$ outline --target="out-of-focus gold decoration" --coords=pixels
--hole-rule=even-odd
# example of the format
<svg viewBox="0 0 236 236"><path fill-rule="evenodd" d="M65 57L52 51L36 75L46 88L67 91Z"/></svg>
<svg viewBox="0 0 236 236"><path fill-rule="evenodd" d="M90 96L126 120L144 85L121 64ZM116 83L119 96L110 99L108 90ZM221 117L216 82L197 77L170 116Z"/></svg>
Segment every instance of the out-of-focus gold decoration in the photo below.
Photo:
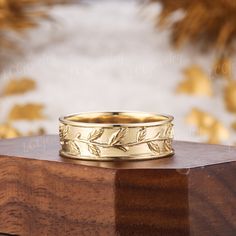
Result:
<svg viewBox="0 0 236 236"><path fill-rule="evenodd" d="M211 131L209 136L208 143L213 144L219 144L223 141L227 140L229 137L229 131L220 121L216 121L211 128Z"/></svg>
<svg viewBox="0 0 236 236"><path fill-rule="evenodd" d="M46 134L46 130L44 128L40 127L41 128L37 128L39 129L35 131L30 130L27 134L27 136L33 136L42 135Z"/></svg>
<svg viewBox="0 0 236 236"><path fill-rule="evenodd" d="M11 95L22 94L35 89L36 88L36 84L35 81L30 78L24 77L23 78L17 79L11 79L6 85L2 92L3 96L7 96Z"/></svg>
<svg viewBox="0 0 236 236"><path fill-rule="evenodd" d="M16 46L12 43L8 34L11 30L19 33L25 30L33 27L38 26L40 19L48 19L50 18L47 13L45 7L56 4L66 3L72 0L0 0L0 40L1 46L8 47L12 47Z"/></svg>
<svg viewBox="0 0 236 236"><path fill-rule="evenodd" d="M170 39L171 43L175 48L179 48L188 44L193 48L202 52L214 51L215 59L212 70L212 77L225 78L225 83L217 83L222 86L224 90L224 98L226 107L229 112L236 112L236 82L233 75L232 57L235 52L236 30L236 1L228 0L218 0L214 1L206 0L148 0L151 2L160 3L162 7L160 13L156 19L156 26L163 28L170 29ZM187 93L193 95L198 95L201 93L206 94L209 88L205 90L204 88L200 89L202 82L197 83L195 79L186 79L178 86L177 91ZM212 129L216 130L211 132L208 130L209 142L218 142L218 140L223 140L227 136L222 124L213 121ZM199 117L207 117L205 113ZM223 138L219 138L221 134ZM220 92L217 96L221 95Z"/></svg>
<svg viewBox="0 0 236 236"><path fill-rule="evenodd" d="M150 2L159 2L163 7L158 19L158 25L167 25L171 24L171 37L173 44L177 47L181 46L186 43L189 42L196 46L196 44L203 46L204 49L213 48L219 51L223 51L229 53L231 52L234 45L234 41L236 37L236 2L231 0L215 0L217 1L205 0L150 0ZM181 16L174 20L171 16L178 11L181 12Z"/></svg>
<svg viewBox="0 0 236 236"><path fill-rule="evenodd" d="M5 48L9 48L16 49L17 47L13 41L12 32L21 33L28 29L38 26L41 20L49 20L50 18L47 11L48 7L52 5L58 4L69 3L73 0L0 0L0 50ZM43 119L45 118L42 113L43 106L40 104L28 104L24 105L15 105L10 112L7 121L1 121L0 126L0 138L12 138L24 135L16 129L10 121L11 120L17 120L21 119L32 120ZM9 95L25 93L35 88L35 82L27 78L23 78L20 80L11 80L7 85L0 93L2 95L1 99L6 99ZM29 134L35 135L45 133L44 129L42 127L37 131L30 131Z"/></svg>
<svg viewBox="0 0 236 236"><path fill-rule="evenodd" d="M233 112L235 113L236 111L236 81L230 81L226 87L224 93L225 104L228 111Z"/></svg>
<svg viewBox="0 0 236 236"><path fill-rule="evenodd" d="M40 120L45 119L45 116L43 114L43 110L44 106L41 104L32 103L28 103L28 104L21 105L17 104L13 107L9 113L8 118L8 120Z"/></svg>
<svg viewBox="0 0 236 236"><path fill-rule="evenodd" d="M31 136L42 135L46 133L46 132L43 127L36 129L38 130L34 131L32 130L25 134L21 132L16 128L14 127L12 123L8 122L7 123L1 124L0 125L0 139L4 139L15 138L23 136Z"/></svg>
<svg viewBox="0 0 236 236"><path fill-rule="evenodd" d="M0 139L10 138L14 138L24 136L29 136L42 135L46 133L45 128L41 127L36 130L31 130L27 132L20 132L14 125L14 121L23 120L31 121L45 119L45 117L43 114L43 110L44 106L39 103L26 103L28 104L21 105L17 104L13 106L8 115L7 120L0 123ZM36 88L36 82L28 77L22 77L24 78L14 79L10 80L3 90L2 93L2 99L3 101L8 98L8 96L15 94L22 94L32 90Z"/></svg>
<svg viewBox="0 0 236 236"><path fill-rule="evenodd" d="M230 58L228 57L223 56L219 58L215 61L213 68L213 76L215 76L222 77L226 79L231 80L233 76L232 69L232 62Z"/></svg>
<svg viewBox="0 0 236 236"><path fill-rule="evenodd" d="M236 131L236 121L232 123L231 126L234 131Z"/></svg>
<svg viewBox="0 0 236 236"><path fill-rule="evenodd" d="M206 135L208 139L207 142L210 143L215 144L220 143L225 140L229 137L229 132L227 128L215 117L212 115L197 108L193 108L190 113L186 116L186 121L190 124L196 126L198 135Z"/></svg>
<svg viewBox="0 0 236 236"><path fill-rule="evenodd" d="M212 89L212 85L211 81L209 77L199 66L195 65L192 65L184 69L183 74L184 72L185 79L178 84L177 89L176 88L177 93L185 93L191 95L197 95L210 96L213 94Z"/></svg>
<svg viewBox="0 0 236 236"><path fill-rule="evenodd" d="M14 138L18 137L22 135L19 131L20 130L18 130L11 125L13 124L7 123L3 124L0 124L0 139L13 138Z"/></svg>

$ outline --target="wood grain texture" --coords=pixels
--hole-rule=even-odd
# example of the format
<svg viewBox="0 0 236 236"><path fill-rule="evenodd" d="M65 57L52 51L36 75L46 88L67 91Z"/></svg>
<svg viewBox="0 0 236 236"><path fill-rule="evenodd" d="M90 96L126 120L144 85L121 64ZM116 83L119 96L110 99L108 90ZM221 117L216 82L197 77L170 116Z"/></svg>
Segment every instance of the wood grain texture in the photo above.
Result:
<svg viewBox="0 0 236 236"><path fill-rule="evenodd" d="M232 163L211 166L204 168L199 168L191 170L189 174L188 181L189 212L191 235L197 236L200 235L229 236L236 235L236 166L236 162Z"/></svg>
<svg viewBox="0 0 236 236"><path fill-rule="evenodd" d="M131 172L127 170L117 172L116 179L116 223L117 231L122 235L135 235L166 235L177 236L190 235L188 208L188 180L187 176L182 175L173 170L135 170Z"/></svg>
<svg viewBox="0 0 236 236"><path fill-rule="evenodd" d="M106 236L127 235L144 236L148 235L167 236L222 236L236 236L236 149L230 147L179 142L175 142L176 155L172 158L152 161L99 163L95 162L86 162L64 159L58 155L58 140L56 136L47 136L0 141L0 232L13 235L34 236L51 235L62 236L99 235Z"/></svg>
<svg viewBox="0 0 236 236"><path fill-rule="evenodd" d="M119 170L116 175L116 226L121 235L138 235L146 235L191 236L197 236L201 235L208 236L236 236L236 162L232 163L222 164L190 169L166 170L133 170L131 173L130 170Z"/></svg>
<svg viewBox="0 0 236 236"><path fill-rule="evenodd" d="M29 160L5 157L0 159L1 172L0 173L0 231L12 234L23 235L112 235L114 232L115 213L114 208L114 193L113 182L116 174L111 170L107 170L105 175L103 170L91 168L75 165L64 165L60 163L53 164L42 161Z"/></svg>

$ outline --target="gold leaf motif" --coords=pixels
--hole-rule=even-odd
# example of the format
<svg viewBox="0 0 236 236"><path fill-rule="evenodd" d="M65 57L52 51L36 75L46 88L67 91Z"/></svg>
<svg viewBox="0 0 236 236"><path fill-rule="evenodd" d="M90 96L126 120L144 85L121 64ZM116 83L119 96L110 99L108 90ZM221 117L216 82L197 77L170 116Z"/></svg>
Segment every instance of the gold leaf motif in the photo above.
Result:
<svg viewBox="0 0 236 236"><path fill-rule="evenodd" d="M148 146L150 150L156 154L160 154L160 148L158 144L158 142L148 142Z"/></svg>
<svg viewBox="0 0 236 236"><path fill-rule="evenodd" d="M140 142L144 140L146 136L146 132L147 133L145 128L144 127L140 129L137 134L137 142Z"/></svg>
<svg viewBox="0 0 236 236"><path fill-rule="evenodd" d="M29 78L24 78L24 77L20 79L13 79L8 82L5 87L3 91L3 96L6 96L18 94L22 94L35 89L36 87L36 82Z"/></svg>
<svg viewBox="0 0 236 236"><path fill-rule="evenodd" d="M96 145L92 144L88 144L88 151L92 154L98 157L100 156L101 151L100 150Z"/></svg>
<svg viewBox="0 0 236 236"><path fill-rule="evenodd" d="M76 142L75 142L71 140L69 140L68 143L69 148L71 152L77 155L80 155L80 149Z"/></svg>
<svg viewBox="0 0 236 236"><path fill-rule="evenodd" d="M116 132L112 135L110 141L109 139L109 144L113 146L114 145L120 143L120 141L124 138L125 134L126 136L127 128L120 128L118 132Z"/></svg>
<svg viewBox="0 0 236 236"><path fill-rule="evenodd" d="M81 137L81 133L79 131L76 136L77 136L77 140L78 139Z"/></svg>
<svg viewBox="0 0 236 236"><path fill-rule="evenodd" d="M176 89L177 93L183 93L191 95L199 95L210 96L213 94L212 89L212 83L209 77L199 66L193 65L184 70L184 74L185 78L184 80L180 82Z"/></svg>
<svg viewBox="0 0 236 236"><path fill-rule="evenodd" d="M62 136L63 132L64 125L60 125L59 128L59 136Z"/></svg>
<svg viewBox="0 0 236 236"><path fill-rule="evenodd" d="M170 137L172 136L172 129L173 125L171 124L169 125L168 125L165 132L165 136Z"/></svg>
<svg viewBox="0 0 236 236"><path fill-rule="evenodd" d="M29 104L21 105L15 105L10 111L8 115L8 119L11 120L40 120L45 118L45 117L42 113L43 107L45 107L41 104L31 103L27 103Z"/></svg>
<svg viewBox="0 0 236 236"><path fill-rule="evenodd" d="M159 130L155 136L155 138L161 138L163 136L164 130L163 128Z"/></svg>
<svg viewBox="0 0 236 236"><path fill-rule="evenodd" d="M102 127L101 129L95 130L90 133L88 137L88 140L93 141L97 139L102 136L102 135L104 131L104 130Z"/></svg>
<svg viewBox="0 0 236 236"><path fill-rule="evenodd" d="M67 125L60 125L59 130L59 135L61 140L66 139L69 129L69 126Z"/></svg>
<svg viewBox="0 0 236 236"><path fill-rule="evenodd" d="M130 149L129 148L122 145L117 145L113 147L121 150L125 152L126 152Z"/></svg>
<svg viewBox="0 0 236 236"><path fill-rule="evenodd" d="M170 140L165 140L164 143L164 147L166 151L171 151L172 149L172 144L171 146L172 141Z"/></svg>

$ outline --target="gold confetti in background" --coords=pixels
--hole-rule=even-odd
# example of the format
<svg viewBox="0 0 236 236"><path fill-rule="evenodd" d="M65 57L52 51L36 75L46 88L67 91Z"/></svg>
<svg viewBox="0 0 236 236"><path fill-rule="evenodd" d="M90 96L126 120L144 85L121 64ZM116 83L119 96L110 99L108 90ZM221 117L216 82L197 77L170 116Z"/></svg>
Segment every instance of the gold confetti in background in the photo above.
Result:
<svg viewBox="0 0 236 236"><path fill-rule="evenodd" d="M214 52L215 56L215 60L213 61L211 71L209 72L203 70L201 65L191 65L183 70L183 80L179 82L176 89L177 93L186 94L190 96L212 96L212 99L222 95L218 94L214 94L213 84L218 79L223 79L222 87L223 95L222 99L225 105L225 112L236 113L236 81L233 74L232 63L232 57L235 52L236 26L236 2L229 0L218 0L214 1L206 0L150 0L150 2L160 3L162 7L161 12L156 18L156 26L160 29L169 29L171 33L170 36L170 42L177 50L184 46L189 45L203 53ZM201 110L201 108L194 108L189 113L186 120L197 128L198 135L206 135L208 143L220 143L229 137L229 131L223 122L214 117L206 111ZM181 16L173 20L173 15L178 11L182 11ZM235 121L230 127L235 131Z"/></svg>
<svg viewBox="0 0 236 236"><path fill-rule="evenodd" d="M12 40L11 33L14 32L20 36L24 32L27 30L38 26L41 20L49 20L50 18L46 9L53 5L72 2L69 0L0 0L0 50L6 49L8 50L17 48L14 41ZM36 130L29 130L28 133L22 133L14 126L14 122L20 120L32 121L46 118L43 114L44 105L39 103L29 103L25 104L15 104L11 109L6 120L0 121L0 138L13 138L28 135L40 135L46 133L43 127ZM9 96L16 95L20 96L20 95L36 89L36 84L34 80L27 77L21 78L11 78L9 81L0 92L0 102L3 102Z"/></svg>
<svg viewBox="0 0 236 236"><path fill-rule="evenodd" d="M13 138L22 136L33 135L41 135L46 133L43 127L42 127L37 130L30 130L26 133L22 133L14 126L14 122L21 120L25 120L29 122L34 120L38 120L45 119L43 112L44 105L39 103L28 103L24 104L15 104L10 110L6 120L0 123L0 138ZM4 99L7 99L7 97L16 95L19 96L28 92L35 90L37 86L34 80L30 78L22 77L24 78L11 79L6 84L1 92L2 96L1 98L1 102L4 102Z"/></svg>

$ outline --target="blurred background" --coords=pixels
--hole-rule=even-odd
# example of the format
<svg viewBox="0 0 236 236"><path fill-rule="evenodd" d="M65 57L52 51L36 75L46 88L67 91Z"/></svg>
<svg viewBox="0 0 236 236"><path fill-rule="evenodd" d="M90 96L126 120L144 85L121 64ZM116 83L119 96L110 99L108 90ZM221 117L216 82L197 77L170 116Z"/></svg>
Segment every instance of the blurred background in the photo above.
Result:
<svg viewBox="0 0 236 236"><path fill-rule="evenodd" d="M132 110L171 114L175 116L175 138L181 140L236 145L236 83L234 79L234 39L236 35L236 4L232 1L218 0L213 2L206 0L179 0L175 1L167 0L146 1L124 0L57 1L51 0L0 0L0 138L12 138L22 136L58 133L58 117L66 114L90 111Z"/></svg>

